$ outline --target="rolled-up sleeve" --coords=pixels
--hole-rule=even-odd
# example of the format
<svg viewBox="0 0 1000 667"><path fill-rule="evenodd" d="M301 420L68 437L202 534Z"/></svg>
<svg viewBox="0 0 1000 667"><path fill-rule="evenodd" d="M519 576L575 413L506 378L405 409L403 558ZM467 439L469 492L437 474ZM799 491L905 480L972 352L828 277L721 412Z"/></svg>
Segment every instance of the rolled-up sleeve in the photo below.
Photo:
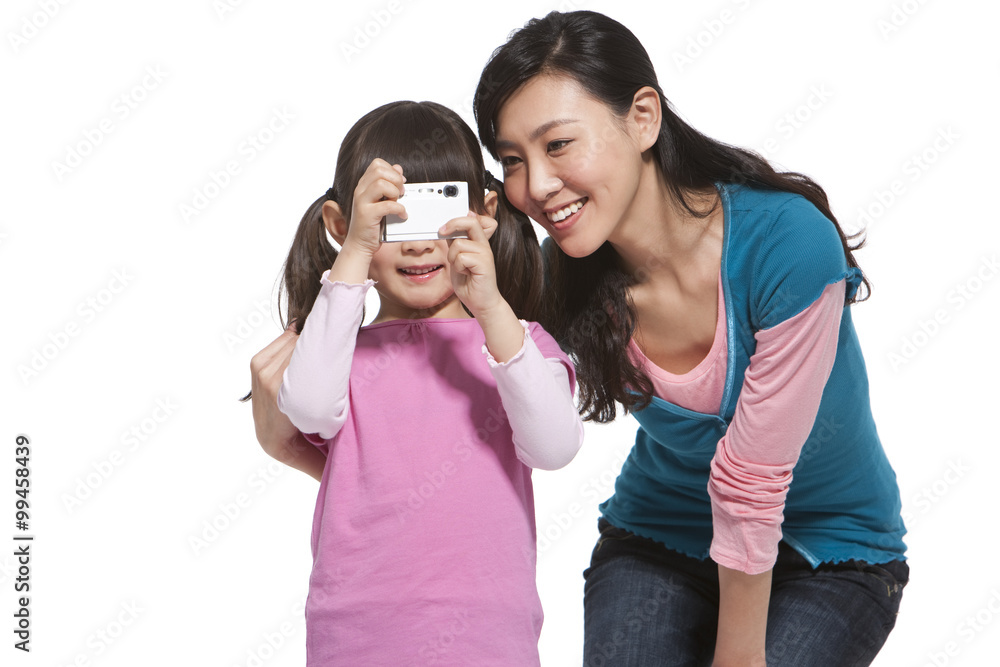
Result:
<svg viewBox="0 0 1000 667"><path fill-rule="evenodd" d="M713 512L713 537L710 554L714 561L726 567L751 574L765 572L773 567L780 539L785 500L799 454L813 427L824 390L836 357L839 329L844 307L846 283L843 279L827 286L818 299L798 314L772 327L756 332L756 351L751 357L733 419L725 435L719 442L712 462L708 487Z"/></svg>

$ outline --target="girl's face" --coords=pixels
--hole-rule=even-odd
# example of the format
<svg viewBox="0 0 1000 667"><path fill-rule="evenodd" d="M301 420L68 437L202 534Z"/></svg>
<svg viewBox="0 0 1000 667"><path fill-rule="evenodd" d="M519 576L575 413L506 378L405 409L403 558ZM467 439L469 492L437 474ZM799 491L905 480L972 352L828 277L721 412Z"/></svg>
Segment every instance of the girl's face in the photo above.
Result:
<svg viewBox="0 0 1000 667"><path fill-rule="evenodd" d="M516 207L538 222L569 256L582 257L593 253L606 241L614 241L624 222L631 216L642 173L642 144L629 119L616 116L604 103L592 97L571 77L555 75L537 75L510 97L500 110L497 120L497 151L504 169L504 183L507 196Z"/></svg>
<svg viewBox="0 0 1000 667"><path fill-rule="evenodd" d="M375 322L422 317L461 318L469 317L454 292L447 258L448 250L447 241L443 240L383 242L374 255L369 268L369 278L376 281L376 289L380 297L381 307Z"/></svg>

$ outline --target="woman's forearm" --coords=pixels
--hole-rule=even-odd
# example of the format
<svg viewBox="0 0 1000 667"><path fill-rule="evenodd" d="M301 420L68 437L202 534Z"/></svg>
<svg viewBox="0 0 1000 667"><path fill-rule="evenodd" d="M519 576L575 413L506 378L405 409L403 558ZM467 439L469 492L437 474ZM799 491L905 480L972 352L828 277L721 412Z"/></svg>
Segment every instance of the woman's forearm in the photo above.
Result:
<svg viewBox="0 0 1000 667"><path fill-rule="evenodd" d="M304 473L317 480L321 481L327 457L316 447L309 442L296 429L296 437L290 442L286 442L276 446L267 446L263 441L261 444L266 453L279 462Z"/></svg>
<svg viewBox="0 0 1000 667"><path fill-rule="evenodd" d="M720 600L717 639L713 667L765 667L765 645L767 618L771 584L771 570L759 574L751 575L719 565Z"/></svg>

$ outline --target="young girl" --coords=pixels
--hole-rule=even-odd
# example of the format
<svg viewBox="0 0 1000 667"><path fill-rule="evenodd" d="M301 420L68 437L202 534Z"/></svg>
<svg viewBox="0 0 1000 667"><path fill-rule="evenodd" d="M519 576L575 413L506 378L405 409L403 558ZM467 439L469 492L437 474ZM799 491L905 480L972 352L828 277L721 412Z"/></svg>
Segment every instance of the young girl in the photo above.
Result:
<svg viewBox="0 0 1000 667"><path fill-rule="evenodd" d="M533 317L539 298L540 251L528 220L506 208L500 186L484 173L481 151L470 129L454 112L434 103L396 102L369 112L349 131L339 153L333 186L303 216L285 267L290 314L301 331L277 394L278 407L325 458L314 520L312 540L314 563L306 608L308 665L536 665L542 613L535 586L535 536L530 468L556 469L571 461L582 441L582 425L573 403L574 369L553 339L536 324L517 319ZM441 236L465 232L467 239L380 243L380 219L389 214L406 216L401 197L405 182L465 180L474 210L466 217L442 222ZM382 305L372 324L361 327L365 292L374 285ZM325 240L328 231L341 247L339 254Z"/></svg>
<svg viewBox="0 0 1000 667"><path fill-rule="evenodd" d="M646 50L627 28L595 12L554 13L529 23L496 52L483 72L474 102L482 143L504 165L505 189L512 203L548 230L548 316L543 321L577 361L581 401L588 418L610 422L620 404L633 413L641 428L610 499L601 506L600 532L584 587L585 665L790 665L867 665L892 629L908 577L898 488L871 415L864 359L849 309L866 281L820 187L800 174L778 173L756 154L709 139L686 123L666 102Z"/></svg>

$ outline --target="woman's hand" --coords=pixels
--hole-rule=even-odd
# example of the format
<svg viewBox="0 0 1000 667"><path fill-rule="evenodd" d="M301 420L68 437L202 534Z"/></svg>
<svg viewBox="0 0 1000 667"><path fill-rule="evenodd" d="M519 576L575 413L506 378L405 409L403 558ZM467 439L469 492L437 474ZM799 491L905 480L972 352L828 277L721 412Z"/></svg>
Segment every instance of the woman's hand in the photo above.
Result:
<svg viewBox="0 0 1000 667"><path fill-rule="evenodd" d="M277 460L320 480L326 462L323 454L305 439L300 432L277 407L277 395L285 369L288 365L298 337L290 325L282 334L259 352L251 360L252 409L257 439L266 453Z"/></svg>

